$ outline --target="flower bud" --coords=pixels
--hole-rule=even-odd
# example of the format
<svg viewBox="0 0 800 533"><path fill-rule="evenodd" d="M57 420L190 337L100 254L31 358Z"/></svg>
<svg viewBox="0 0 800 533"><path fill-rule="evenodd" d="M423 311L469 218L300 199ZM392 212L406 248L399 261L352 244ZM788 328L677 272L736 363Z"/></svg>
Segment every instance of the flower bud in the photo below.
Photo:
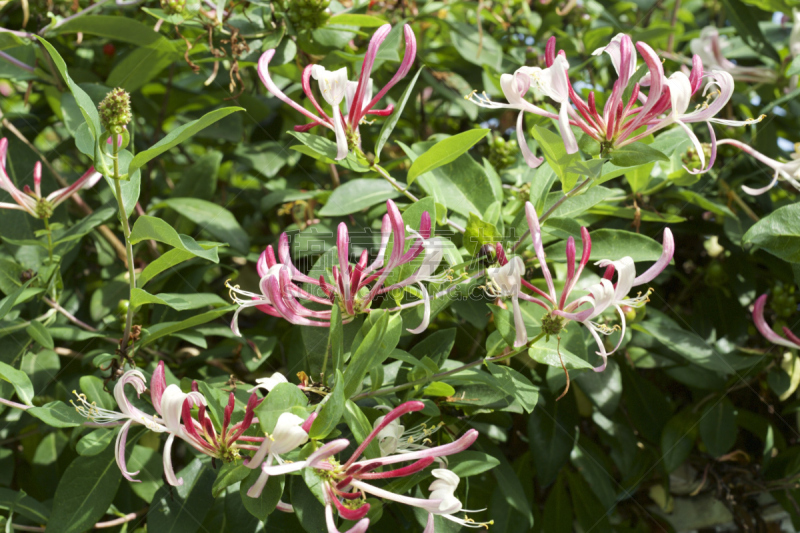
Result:
<svg viewBox="0 0 800 533"><path fill-rule="evenodd" d="M123 88L115 88L105 97L98 107L102 124L109 133L116 134L122 134L126 126L132 119L129 94Z"/></svg>

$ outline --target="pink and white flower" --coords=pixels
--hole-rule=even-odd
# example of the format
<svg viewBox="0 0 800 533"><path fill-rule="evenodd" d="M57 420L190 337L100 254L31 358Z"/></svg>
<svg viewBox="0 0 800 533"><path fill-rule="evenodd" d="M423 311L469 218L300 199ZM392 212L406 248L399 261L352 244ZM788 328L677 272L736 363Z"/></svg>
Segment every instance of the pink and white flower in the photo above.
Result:
<svg viewBox="0 0 800 533"><path fill-rule="evenodd" d="M229 286L231 297L239 306L234 315L231 326L233 332L239 336L238 315L244 308L255 307L272 316L281 317L296 325L330 327L331 310L313 310L302 304L302 300L330 307L339 306L343 315L343 322L348 323L358 314L369 312L373 300L393 289L440 279L434 274L442 258L442 250L437 239L431 239L431 216L426 212L422 215L419 232L414 232L414 241L406 252L406 230L398 208L393 201L388 200L381 230L381 244L376 258L370 264L368 251L364 249L354 267L349 262L350 239L345 223L339 225L337 235L337 251L338 265L332 266L332 280L327 280L323 274L315 279L303 273L293 265L289 249L289 239L285 233L280 236L277 257L271 244L261 255L257 264L257 271L261 277L260 294L242 290L237 286ZM419 268L406 279L390 286L384 286L390 274L399 267L415 260L425 249L426 255ZM422 286L423 298L414 304L425 304L426 313L420 326L410 331L418 333L426 328L430 317L429 294ZM300 282L320 289L314 293L301 288ZM394 241L387 259L387 248L391 236Z"/></svg>
<svg viewBox="0 0 800 533"><path fill-rule="evenodd" d="M0 141L0 189L5 190L16 203L8 203L0 202L0 208L22 210L37 218L49 218L55 208L80 190L93 187L103 176L96 172L93 166L80 178L70 186L56 190L43 198L41 189L42 169L41 162L36 161L33 172L34 190L30 189L27 185L20 191L11 179L6 171L6 159L8 148L8 141L4 137Z"/></svg>
<svg viewBox="0 0 800 533"><path fill-rule="evenodd" d="M764 316L764 311L768 297L768 294L763 294L755 301L752 314L755 325L759 332L770 342L777 345L789 348L800 349L800 338L791 331L788 327L784 326L783 330L785 338L775 332L767 323Z"/></svg>
<svg viewBox="0 0 800 533"><path fill-rule="evenodd" d="M768 166L775 171L772 181L766 186L759 188L751 188L746 186L742 186L742 190L751 195L760 195L772 189L778 181L783 180L790 184L796 189L800 190L800 143L795 143L795 152L791 156L792 160L787 162L779 162L759 152L746 143L731 139L720 140L718 144L728 144L736 147Z"/></svg>
<svg viewBox="0 0 800 533"><path fill-rule="evenodd" d="M374 109L380 99L397 83L408 74L416 55L416 40L410 25L403 26L406 46L404 57L398 69L388 83L373 97L373 83L370 77L379 49L391 30L391 26L387 24L377 30L370 41L359 77L357 81L348 81L346 68L331 72L319 65L308 65L304 70L302 76L302 85L305 95L313 105L316 113L310 111L291 99L279 89L270 76L268 66L275 53L274 49L267 50L261 57L258 64L258 73L267 90L282 101L312 120L309 124L295 126L296 131L305 132L316 126L321 126L334 131L337 145L337 160L344 159L350 150L360 144L359 126L367 115L388 116L393 112L393 105L383 109ZM311 78L317 81L323 98L332 109L331 116L320 106L315 97L310 82ZM341 103L344 98L347 110L342 114Z"/></svg>
<svg viewBox="0 0 800 533"><path fill-rule="evenodd" d="M234 396L231 392L224 414L222 431L218 433L209 419L205 415L207 404L205 397L197 390L195 383L191 392L185 393L176 385L166 385L164 363L160 361L150 381L151 400L156 414L148 414L134 406L125 394L125 387L131 384L138 396L147 390L145 376L140 370L127 370L115 385L114 396L120 412L99 408L93 403L89 403L85 395L76 393L79 404L73 403L79 413L92 421L103 423L125 421L117 436L115 447L116 461L123 475L127 480L135 482L138 472L127 472L125 454L127 435L132 424L140 424L157 433L168 433L163 454L163 462L165 477L170 485L179 486L183 484L182 478L177 478L172 465L171 449L176 437L181 439L201 453L229 462L238 457L240 449L255 450L259 448L251 443L265 440L258 437L243 437L243 433L254 423L258 423L258 419L254 417L254 410L259 403L257 395L251 395L246 408L244 419L239 423L231 424L231 418L235 405ZM196 419L192 414L192 407L198 407Z"/></svg>
<svg viewBox="0 0 800 533"><path fill-rule="evenodd" d="M745 82L762 83L772 83L776 81L777 77L774 70L763 66L748 67L739 65L727 58L724 51L730 44L727 37L720 35L718 29L712 26L706 26L701 31L699 37L691 40L690 47L692 54L698 56L706 68L725 71L732 75L734 79Z"/></svg>
<svg viewBox="0 0 800 533"><path fill-rule="evenodd" d="M704 96L714 87L712 94L717 96L711 101L703 103L697 110L687 113L691 98L702 85L704 75L702 59L697 55L693 56L690 76L677 72L666 78L661 59L646 43L639 42L634 45L629 35L617 34L607 46L594 50L593 55L609 54L618 77L600 114L596 108L594 91L585 102L573 88L568 76L568 64L563 50L556 54L555 36L548 39L545 55L547 69L522 67L512 75L505 74L501 78L501 86L509 104L494 103L485 95L472 94L468 98L475 104L492 109L509 108L521 110L517 122L518 141L526 161L532 167L538 166L543 160L534 156L527 147L523 130L523 112L557 119L567 153L575 153L579 149L569 126L578 127L587 135L599 143L602 155L610 154L613 150L638 141L673 124L681 126L689 136L701 156L701 168L696 172L705 172L713 164L716 152L716 140L711 123L735 126L755 123L763 118L742 121L724 120L715 117L729 102L733 92L733 77L723 70L713 70L705 75L711 78L703 92ZM699 141L687 124L703 121L708 124L711 136L712 156L707 168ZM559 104L559 112L557 116L523 100L531 85ZM624 99L626 89L637 70L637 50L647 66L648 71L642 79L635 83L628 99ZM647 95L641 90L648 86Z"/></svg>
<svg viewBox="0 0 800 533"><path fill-rule="evenodd" d="M586 228L581 228L582 254L576 268L576 248L574 239L569 237L566 244L567 276L560 297L556 291L554 281L546 262L538 216L533 205L527 201L525 208L533 247L548 290L542 290L522 278L525 269L521 257L507 258L502 246L498 247L498 260L501 267L486 269L490 280L486 288L488 295L495 297L508 297L512 299L516 333L515 348L526 344L527 336L518 300L523 300L537 304L547 311L542 320L542 332L548 335L556 334L570 321L579 322L588 329L596 341L599 349L598 353L603 359L603 364L594 370L599 372L605 369L607 359L620 345L625 329L625 317L621 307L640 307L647 302L648 293L634 297L627 297L633 287L649 283L664 270L673 257L675 249L673 235L667 227L664 231L662 255L644 274L636 276L634 261L628 256L616 261L602 260L595 264L606 268L602 281L588 288L589 294L570 301L570 296L591 256L591 238ZM617 310L621 323L621 335L616 349L607 352L599 334L609 334L615 330L593 320L610 308ZM533 294L524 293L523 287L529 289ZM611 281L616 271L617 283Z"/></svg>
<svg viewBox="0 0 800 533"><path fill-rule="evenodd" d="M368 481L406 476L422 471L438 459L463 451L470 447L478 437L478 432L472 428L454 442L439 446L383 456L379 458L359 460L369 444L384 433L401 415L424 409L424 403L417 401L410 401L402 404L384 416L346 462L340 464L332 457L349 446L347 439L334 440L322 446L303 461L274 466L264 464L262 470L269 475L281 475L309 468L324 472L323 483L328 531L332 533L338 531L334 521L334 507L341 518L359 522L350 531L365 531L369 523L365 517L370 507L365 500L365 494L425 509L431 514L437 514L462 525L475 526L474 522L453 516L462 510L460 502L454 495L458 482L457 476L444 469L434 470L434 476L438 478L431 486L432 493L428 499L415 498L393 493L374 485ZM376 473L377 468L398 463L411 463L406 466ZM426 528L426 533L433 530Z"/></svg>

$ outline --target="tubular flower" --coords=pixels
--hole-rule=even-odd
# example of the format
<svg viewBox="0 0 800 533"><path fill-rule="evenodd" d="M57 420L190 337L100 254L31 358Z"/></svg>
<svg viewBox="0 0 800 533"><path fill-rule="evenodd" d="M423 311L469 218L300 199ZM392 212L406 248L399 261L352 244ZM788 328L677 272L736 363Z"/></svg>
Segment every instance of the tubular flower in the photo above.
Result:
<svg viewBox="0 0 800 533"><path fill-rule="evenodd" d="M319 65L308 65L304 70L302 76L303 91L315 109L316 113L310 111L291 99L280 90L270 77L268 67L275 53L274 49L267 50L261 57L258 64L258 73L267 90L282 101L312 120L309 124L295 126L296 131L305 132L316 126L322 126L335 132L337 147L337 160L344 159L352 148L356 147L360 144L359 126L368 115L388 116L393 112L393 105L383 109L374 109L379 100L397 83L407 75L413 63L416 53L416 42L414 34L409 25L403 26L406 46L404 57L398 69L388 83L373 98L373 83L370 77L379 49L391 30L391 26L387 24L379 28L373 35L366 53L360 75L357 81L348 81L346 68L331 72ZM317 81L323 98L332 110L331 116L327 114L316 100L310 84L311 77ZM343 116L341 109L342 100L345 100L346 110Z"/></svg>
<svg viewBox="0 0 800 533"><path fill-rule="evenodd" d="M570 301L570 296L591 256L591 238L586 228L581 228L582 254L576 268L576 248L574 239L569 237L566 244L567 276L560 296L556 293L555 285L546 261L538 217L532 204L527 202L525 208L533 246L547 287L545 292L520 277L525 270L521 258L515 257L508 259L501 246L497 253L501 267L486 269L489 280L485 291L492 297L510 297L514 301L520 299L534 303L544 308L547 312L542 319L542 332L549 336L557 334L571 321L579 322L587 328L595 339L600 350L596 353L603 358L603 364L594 370L601 371L605 369L607 357L615 352L624 335L626 323L622 306L641 307L648 301L649 289L646 294L633 297L626 296L632 288L650 282L664 270L673 257L675 248L672 233L668 228L664 230L662 254L653 266L637 277L633 260L627 256L617 261L601 260L595 264L606 268L602 281L588 288L589 294ZM616 348L607 353L599 334L611 334L614 330L593 320L609 308L617 309L621 323L621 336ZM513 310L517 336L515 347L523 346L528 340L519 304L515 303ZM618 283L612 284L611 279L616 271ZM529 289L534 295L522 291L522 287Z"/></svg>
<svg viewBox="0 0 800 533"><path fill-rule="evenodd" d="M751 195L759 195L771 190L779 180L783 180L789 183L796 189L800 190L800 143L795 143L795 153L791 154L792 160L784 163L775 160L755 150L749 145L733 139L726 139L719 142L719 144L728 144L736 147L740 149L771 168L775 171L772 181L767 185L763 187L754 189L746 186L742 186L742 190Z"/></svg>
<svg viewBox="0 0 800 533"><path fill-rule="evenodd" d="M377 438L379 443L385 442L386 432L402 415L424 409L424 403L417 401L409 401L400 405L382 417L375 425L372 431L346 462L340 463L332 457L349 446L347 439L339 439L327 443L314 452L304 461L279 465L262 465L262 471L269 475L279 475L311 468L317 471L322 482L326 506L326 520L329 533L337 532L333 512L335 508L338 515L344 519L359 522L350 531L365 531L369 523L365 517L371 507L365 500L366 494L421 508L463 525L472 526L482 525L452 515L464 510L454 494L459 479L453 473L443 469L433 471L433 475L440 479L431 485L431 495L429 499L413 498L397 494L372 485L369 481L379 479L389 479L411 475L423 470L441 458L463 451L470 447L478 437L478 430L471 429L454 442L430 448L422 446L415 450L389 454L379 458L358 461L369 444ZM411 463L406 466L376 473L377 468L397 463Z"/></svg>
<svg viewBox="0 0 800 533"><path fill-rule="evenodd" d="M254 416L254 410L260 401L254 393L249 399L242 422L230 425L235 402L232 392L224 412L222 432L217 433L210 419L205 416L207 403L205 397L196 390L196 383L191 392L185 393L176 385L166 386L164 363L160 362L151 379L150 387L151 399L156 414L151 415L135 407L125 395L125 387L131 384L139 397L147 389L144 375L138 370L130 370L124 373L114 388L114 396L120 411L106 410L88 402L85 395L76 393L78 404L73 403L79 413L89 419L101 423L125 421L117 437L115 447L116 460L123 476L130 481L140 481L133 478L139 472L128 472L126 467L125 450L128 431L133 423L144 425L149 430L160 433L168 433L163 455L163 463L165 476L170 485L179 486L183 484L182 478L176 478L171 459L171 449L176 437L183 440L200 452L227 462L239 457L238 449L257 449L252 444L239 444L239 440L246 442L264 440L260 438L242 436L252 423L258 421ZM197 418L192 416L192 407L198 407Z"/></svg>
<svg viewBox="0 0 800 533"><path fill-rule="evenodd" d="M37 161L34 167L34 189L32 190L26 185L21 192L6 173L6 159L8 148L8 141L3 137L0 141L0 189L5 190L16 203L6 203L0 202L0 208L22 210L27 212L36 218L50 218L55 208L80 190L92 187L101 179L102 175L94 171L94 167L90 168L83 176L70 186L56 190L43 198L41 188L42 170L41 163Z"/></svg>
<svg viewBox="0 0 800 533"><path fill-rule="evenodd" d="M720 35L718 29L712 26L707 26L702 29L699 37L691 40L690 47L692 54L698 56L706 67L716 70L722 70L731 74L738 81L761 83L761 82L772 83L776 81L777 77L775 71L769 68L761 66L751 67L740 66L726 57L724 51L730 44L725 36Z"/></svg>
<svg viewBox="0 0 800 533"><path fill-rule="evenodd" d="M330 307L338 305L346 324L358 314L368 312L373 300L393 289L424 281L434 281L440 278L433 275L443 257L438 239L431 239L431 219L427 212L423 213L419 233L415 232L414 239L407 252L405 227L397 206L389 199L387 205L388 212L383 218L380 247L377 256L372 263L368 263L368 251L364 250L354 267L349 264L349 235L345 223L339 225L337 235L338 265L333 266L331 282L322 275L316 279L302 273L293 265L289 251L289 240L285 233L280 236L277 259L271 244L260 256L257 267L260 277L260 294L252 293L230 285L231 297L239 306L234 315L231 326L233 332L239 336L238 316L243 308L255 307L272 316L281 317L294 324L326 327L330 326L331 310L312 310L299 302L303 300ZM427 253L419 268L407 279L388 287L384 286L391 272L417 258L424 249ZM423 285L423 300L426 312L421 326L411 331L418 333L426 329L430 314L429 295ZM317 287L316 294L304 290L297 283L303 283ZM391 236L393 245L387 259L387 248Z"/></svg>
<svg viewBox="0 0 800 533"><path fill-rule="evenodd" d="M280 455L294 450L308 441L308 432L316 416L316 412L305 421L297 415L286 412L279 416L272 434L266 436L258 449L245 464L248 468L255 469L265 465L269 466L275 461L283 465ZM251 497L259 497L270 475L262 469L258 479L246 493Z"/></svg>
<svg viewBox="0 0 800 533"><path fill-rule="evenodd" d="M756 301L753 308L753 319L757 329L767 340L774 344L790 348L800 348L800 338L796 335L787 327L783 326L784 337L776 333L766 322L764 315L764 310L768 296L767 294L762 294Z"/></svg>
<svg viewBox="0 0 800 533"><path fill-rule="evenodd" d="M714 70L707 74L711 79L704 89L704 95L715 85L718 89L711 94L717 97L687 114L691 97L701 86L704 73L702 59L697 55L693 56L691 74L687 76L679 71L666 78L661 60L647 44L639 42L634 45L630 37L624 34L617 34L607 46L594 50L593 55L609 54L618 76L600 114L597 110L594 91L585 102L573 88L568 76L569 65L562 50L556 55L555 37L551 37L546 46L546 69L522 67L512 75L506 74L501 77L501 85L508 104L492 102L486 94L478 95L475 91L467 97L474 103L487 108L508 108L521 110L517 122L518 141L529 166L536 167L543 161L527 149L523 129L523 113L528 112L558 120L559 128L567 153L575 153L579 149L569 126L579 127L587 135L599 143L603 155L641 139L673 124L679 124L687 133L700 154L702 168L696 172L706 172L714 162L716 151L716 140L711 123L735 126L755 123L762 119L739 121L716 119L717 115L732 97L734 81L731 75L723 70ZM707 122L711 135L712 155L707 168L700 143L688 125L695 122ZM558 115L546 111L524 100L525 95L531 86L560 105ZM636 50L641 55L648 69L647 75L634 84L629 97L625 102L625 92L637 69ZM640 90L645 86L649 87L646 95Z"/></svg>

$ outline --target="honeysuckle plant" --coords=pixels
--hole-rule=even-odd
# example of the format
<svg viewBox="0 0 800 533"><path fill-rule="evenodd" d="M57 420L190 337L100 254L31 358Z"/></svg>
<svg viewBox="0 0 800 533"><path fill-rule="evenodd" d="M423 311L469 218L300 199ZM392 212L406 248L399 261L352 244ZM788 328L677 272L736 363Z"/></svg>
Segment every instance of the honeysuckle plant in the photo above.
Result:
<svg viewBox="0 0 800 533"><path fill-rule="evenodd" d="M274 0L251 2L169 0L155 7L135 2L8 2L0 12L0 518L5 531L259 531L452 533L470 528L557 533L623 530L800 530L795 417L800 375L796 330L800 237L796 156L800 21L791 2L682 2L490 2ZM685 511L702 499L720 512L699 518ZM51 194L49 177L64 187Z"/></svg>

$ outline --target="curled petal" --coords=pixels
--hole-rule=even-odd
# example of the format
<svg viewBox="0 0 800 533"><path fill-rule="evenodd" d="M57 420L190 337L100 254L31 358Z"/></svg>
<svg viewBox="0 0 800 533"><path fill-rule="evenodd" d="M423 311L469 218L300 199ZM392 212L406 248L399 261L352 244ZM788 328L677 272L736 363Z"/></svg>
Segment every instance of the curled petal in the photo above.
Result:
<svg viewBox="0 0 800 533"><path fill-rule="evenodd" d="M520 111L519 115L518 115L516 124L517 142L526 164L531 168L536 168L541 165L545 158L537 158L527 143L524 133L524 111Z"/></svg>
<svg viewBox="0 0 800 533"><path fill-rule="evenodd" d="M757 329L766 339L774 344L790 348L796 348L800 347L796 344L786 339L775 333L772 329L766 322L764 316L764 309L767 299L767 293L758 298L755 302L753 310L753 319Z"/></svg>
<svg viewBox="0 0 800 533"><path fill-rule="evenodd" d="M150 383L151 397L152 404L159 415L161 414L161 401L163 393L166 387L165 372L165 366L163 361L159 361L156 369L151 377Z"/></svg>
<svg viewBox="0 0 800 533"><path fill-rule="evenodd" d="M526 201L525 209L528 224L535 253L540 263L540 267L547 284L549 291L549 298L554 304L557 300L555 289L551 274L547 265L541 235L541 230L537 213L532 203Z"/></svg>
<svg viewBox="0 0 800 533"><path fill-rule="evenodd" d="M415 328L407 328L407 331L413 334L419 334L423 332L428 328L430 321L430 315L431 311L430 304L430 296L424 284L418 282L418 286L423 294L423 318L420 324Z"/></svg>
<svg viewBox="0 0 800 533"><path fill-rule="evenodd" d="M170 434L165 444L163 454L163 464L164 472L167 482L172 486L183 486L183 478L177 478L173 468L171 456L171 449L175 438L175 434Z"/></svg>
<svg viewBox="0 0 800 533"><path fill-rule="evenodd" d="M663 247L662 253L658 261L642 274L634 279L633 286L637 286L651 281L657 277L667 266L671 261L675 251L675 245L672 233L669 228L665 228L662 241Z"/></svg>
<svg viewBox="0 0 800 533"><path fill-rule="evenodd" d="M292 100L280 90L270 77L268 68L269 64L275 53L275 49L269 49L262 54L259 60L257 69L260 79L270 93L271 93L285 103L289 105L299 112L316 122L320 123L326 127L331 128L330 124Z"/></svg>
<svg viewBox="0 0 800 533"><path fill-rule="evenodd" d="M360 466L367 463L371 464L378 463L381 465L394 464L399 462L414 461L428 457L443 457L459 453L469 448L475 442L479 434L476 429L471 429L466 432L458 439L451 443L435 447L402 454L390 455L385 457L373 459L355 464Z"/></svg>
<svg viewBox="0 0 800 533"><path fill-rule="evenodd" d="M423 410L424 404L419 401L409 401L401 404L385 415L381 423L377 425L367 437L359 446L344 466L346 468L350 467L361 455L372 440L389 424L401 416L408 413Z"/></svg>
<svg viewBox="0 0 800 533"><path fill-rule="evenodd" d="M140 471L132 472L128 472L126 468L125 451L127 437L130 427L133 423L133 419L129 419L122 427L116 438L115 449L115 456L117 464L124 478L132 482L141 482L141 480L134 479L133 476L137 475Z"/></svg>

